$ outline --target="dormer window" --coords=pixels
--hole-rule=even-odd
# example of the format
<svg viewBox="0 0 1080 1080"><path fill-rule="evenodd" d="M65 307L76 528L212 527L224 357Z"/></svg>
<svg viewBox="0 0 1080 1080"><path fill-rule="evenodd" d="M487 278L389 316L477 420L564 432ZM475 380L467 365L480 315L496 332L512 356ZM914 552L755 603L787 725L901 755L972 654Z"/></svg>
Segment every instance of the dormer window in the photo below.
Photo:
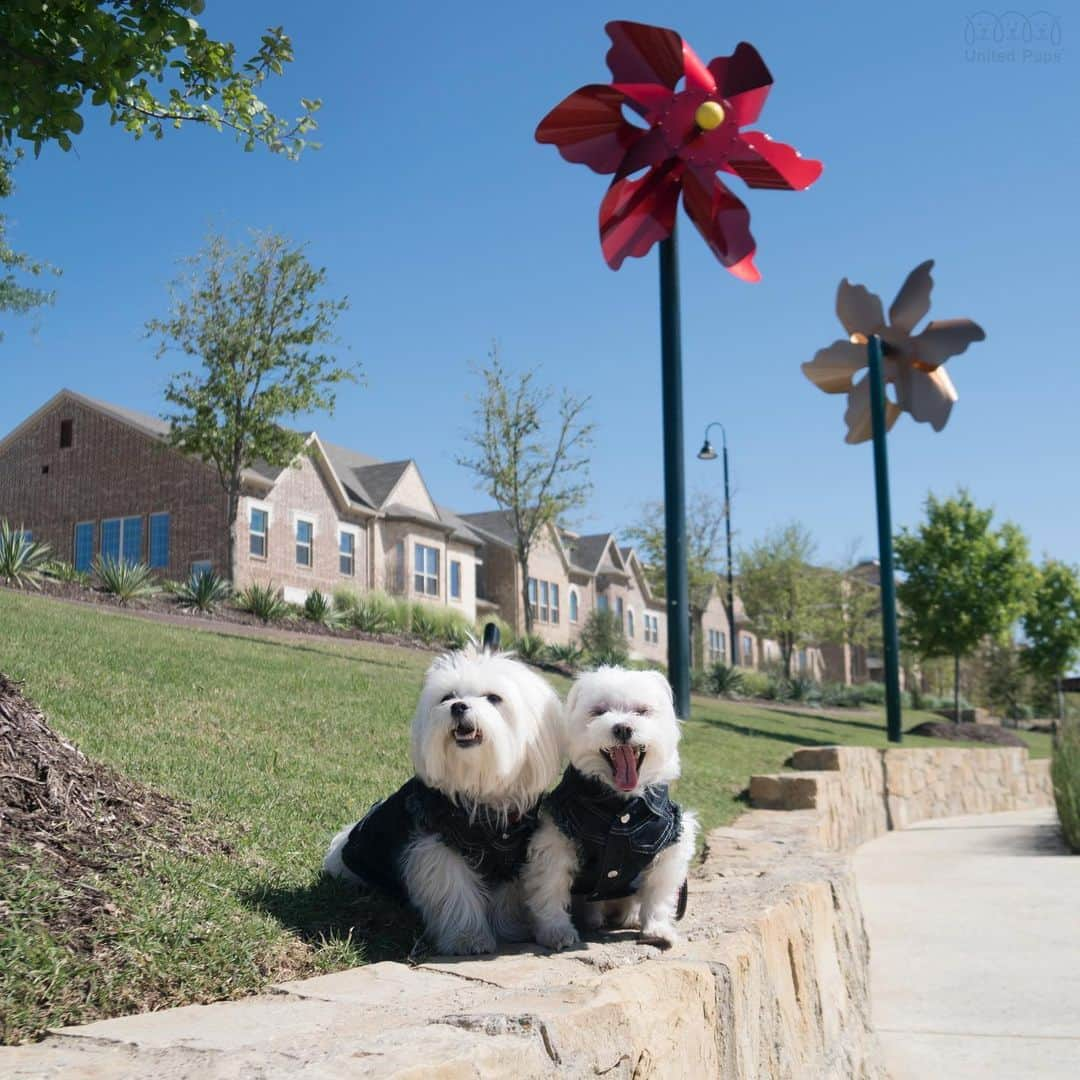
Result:
<svg viewBox="0 0 1080 1080"><path fill-rule="evenodd" d="M61 449L73 447L73 419L62 419L60 423L60 434L59 445Z"/></svg>

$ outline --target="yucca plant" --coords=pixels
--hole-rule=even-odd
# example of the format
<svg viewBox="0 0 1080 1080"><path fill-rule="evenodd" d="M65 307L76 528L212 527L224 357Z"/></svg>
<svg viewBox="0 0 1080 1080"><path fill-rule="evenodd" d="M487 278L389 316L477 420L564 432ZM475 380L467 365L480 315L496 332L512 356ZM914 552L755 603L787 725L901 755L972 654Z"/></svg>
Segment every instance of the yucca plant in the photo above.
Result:
<svg viewBox="0 0 1080 1080"><path fill-rule="evenodd" d="M718 660L708 669L706 682L708 690L718 696L734 696L742 691L744 684L744 675L737 667Z"/></svg>
<svg viewBox="0 0 1080 1080"><path fill-rule="evenodd" d="M307 596L301 613L305 619L331 628L340 627L346 620L347 614L337 609L329 598L318 589L314 589Z"/></svg>
<svg viewBox="0 0 1080 1080"><path fill-rule="evenodd" d="M535 661L543 659L547 647L543 638L536 634L526 633L517 638L513 643L512 648L515 654L520 658L527 661Z"/></svg>
<svg viewBox="0 0 1080 1080"><path fill-rule="evenodd" d="M42 573L51 553L50 545L30 539L23 528L15 528L5 520L0 520L0 578L4 583L18 587L32 586L39 589Z"/></svg>
<svg viewBox="0 0 1080 1080"><path fill-rule="evenodd" d="M350 614L352 625L362 632L374 634L391 632L394 628L393 603L384 593L369 593L356 597L355 605Z"/></svg>
<svg viewBox="0 0 1080 1080"><path fill-rule="evenodd" d="M114 596L123 605L135 600L148 599L160 591L150 567L144 563L116 560L107 556L99 556L95 561L94 567L96 576L103 591Z"/></svg>
<svg viewBox="0 0 1080 1080"><path fill-rule="evenodd" d="M189 611L197 611L203 613L211 613L222 603L228 599L232 591L230 583L224 578L211 572L193 573L187 582L175 584L172 590L181 607Z"/></svg>
<svg viewBox="0 0 1080 1080"><path fill-rule="evenodd" d="M280 621L289 614L291 608L271 581L265 584L253 583L238 592L235 597L235 605L239 610L251 613L266 623Z"/></svg>
<svg viewBox="0 0 1080 1080"><path fill-rule="evenodd" d="M410 632L426 644L431 644L438 638L440 627L436 614L421 604L416 604L411 612L410 625Z"/></svg>
<svg viewBox="0 0 1080 1080"><path fill-rule="evenodd" d="M548 646L547 655L553 662L564 664L571 668L576 668L583 662L585 655L584 650L578 645L572 642L565 644L553 644Z"/></svg>
<svg viewBox="0 0 1080 1080"><path fill-rule="evenodd" d="M47 562L42 569L43 575L52 580L64 583L76 584L88 587L91 583L91 575L84 571L77 570L72 563L54 559Z"/></svg>

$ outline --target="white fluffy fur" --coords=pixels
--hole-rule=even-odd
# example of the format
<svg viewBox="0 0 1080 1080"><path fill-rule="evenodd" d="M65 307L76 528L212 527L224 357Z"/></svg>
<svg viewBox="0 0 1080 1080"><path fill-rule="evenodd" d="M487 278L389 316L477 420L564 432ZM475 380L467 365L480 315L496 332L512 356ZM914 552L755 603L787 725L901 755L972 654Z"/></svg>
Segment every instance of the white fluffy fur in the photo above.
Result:
<svg viewBox="0 0 1080 1080"><path fill-rule="evenodd" d="M532 808L542 793L556 781L561 766L562 714L557 696L543 678L507 654L487 653L475 647L438 657L428 670L411 729L411 754L415 773L422 781L468 807L482 804L508 817ZM490 890L461 855L430 834L416 834L403 856L402 872L410 900L422 915L431 942L440 953L456 955L494 951L497 940L522 940L528 936L528 923L518 882ZM469 706L468 716L483 735L478 744L461 747L453 735L452 703L462 701ZM351 829L348 825L335 836L323 864L325 871L336 877L357 881L342 861L341 852Z"/></svg>
<svg viewBox="0 0 1080 1080"><path fill-rule="evenodd" d="M669 684L660 673L605 667L577 678L565 703L570 763L584 774L599 779L616 791L610 765L600 750L617 742L612 732L618 723L633 728L632 744L646 749L635 789L618 793L629 800L652 784L673 782L680 774L678 747L680 734ZM601 925L638 926L642 936L667 947L679 940L673 924L679 887L685 879L694 852L698 826L695 814L683 811L681 838L663 851L639 877L635 895L624 900L584 905L579 920L590 929ZM570 914L571 886L580 864L579 848L543 813L540 826L530 842L529 860L522 874L526 903L533 919L536 941L547 947L560 950L581 940Z"/></svg>

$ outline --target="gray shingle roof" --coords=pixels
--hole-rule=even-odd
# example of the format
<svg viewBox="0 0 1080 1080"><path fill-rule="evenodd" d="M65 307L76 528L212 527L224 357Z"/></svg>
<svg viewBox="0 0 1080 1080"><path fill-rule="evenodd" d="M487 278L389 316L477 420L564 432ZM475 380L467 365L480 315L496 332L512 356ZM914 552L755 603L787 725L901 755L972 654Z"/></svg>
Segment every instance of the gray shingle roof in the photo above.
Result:
<svg viewBox="0 0 1080 1080"><path fill-rule="evenodd" d="M351 500L372 509L377 509L379 505L372 494L367 490L360 476L361 470L380 463L377 459L339 445L320 440L332 467Z"/></svg>
<svg viewBox="0 0 1080 1080"><path fill-rule="evenodd" d="M372 499L375 507L381 508L409 466L410 460L372 464L354 470L355 476Z"/></svg>
<svg viewBox="0 0 1080 1080"><path fill-rule="evenodd" d="M463 514L459 516L466 524L498 542L511 547L515 546L516 540L515 533L508 512L500 510L476 513Z"/></svg>
<svg viewBox="0 0 1080 1080"><path fill-rule="evenodd" d="M604 533L578 537L569 542L569 554L571 562L575 565L591 573L595 573L600 563L612 534Z"/></svg>

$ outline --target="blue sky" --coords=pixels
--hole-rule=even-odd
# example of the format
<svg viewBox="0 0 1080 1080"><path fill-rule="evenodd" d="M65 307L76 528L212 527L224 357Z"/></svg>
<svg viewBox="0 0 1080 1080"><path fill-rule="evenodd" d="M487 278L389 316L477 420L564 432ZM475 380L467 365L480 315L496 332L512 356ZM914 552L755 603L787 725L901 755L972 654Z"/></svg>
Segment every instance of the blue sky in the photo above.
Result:
<svg viewBox="0 0 1080 1080"><path fill-rule="evenodd" d="M212 228L240 238L248 228L276 229L308 243L311 260L327 267L332 291L352 298L340 335L366 373L366 385L343 392L336 416L303 419L331 439L384 458L415 457L437 499L465 511L488 507L454 457L462 448L477 380L468 371L496 338L509 365L540 369L543 380L593 397L595 497L576 523L587 532L624 528L662 488L658 298L655 255L611 272L601 259L595 221L606 180L533 143L534 125L561 98L583 83L607 81L605 20L624 17L675 26L706 61L746 39L758 47L777 80L758 126L826 163L823 179L806 193L736 190L750 206L763 282L745 285L721 269L683 217L682 274L688 488L720 490L720 465L694 459L705 423L720 419L727 427L735 477L734 524L741 543L795 518L813 530L822 560L837 560L857 540L861 554L876 554L871 447L844 445L843 397L825 397L803 378L798 365L840 335L833 311L836 283L845 275L890 299L908 270L927 257L937 259L933 316L974 316L989 336L948 366L961 398L941 435L903 416L890 438L894 522L916 524L928 488L946 494L961 485L1027 530L1034 551L1080 563L1080 501L1077 497L1077 257L1080 229L1074 204L1080 147L1072 134L1080 88L1074 12L1057 6L1062 45L1052 56L971 57L964 39L971 2L683 4L675 17L665 5L575 3L434 5L210 0L202 22L248 53L265 25L285 25L298 59L266 93L274 108L288 113L301 96L324 98L318 135L325 147L294 164L261 151L247 154L226 135L191 129L138 143L95 117L70 155L53 148L19 166L17 193L4 205L14 246L63 267L56 305L31 322L6 320L0 351L0 431L6 432L63 385L154 414L176 357L159 360L140 328L167 308L167 283Z"/></svg>

